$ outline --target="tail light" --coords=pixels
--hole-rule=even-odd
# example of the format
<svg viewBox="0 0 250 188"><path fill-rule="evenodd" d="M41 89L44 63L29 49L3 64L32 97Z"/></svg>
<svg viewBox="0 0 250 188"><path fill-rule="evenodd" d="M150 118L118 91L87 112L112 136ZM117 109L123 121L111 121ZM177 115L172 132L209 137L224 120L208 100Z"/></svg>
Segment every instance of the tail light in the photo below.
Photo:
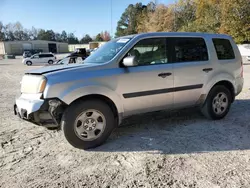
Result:
<svg viewBox="0 0 250 188"><path fill-rule="evenodd" d="M241 60L241 76L243 79L243 62Z"/></svg>

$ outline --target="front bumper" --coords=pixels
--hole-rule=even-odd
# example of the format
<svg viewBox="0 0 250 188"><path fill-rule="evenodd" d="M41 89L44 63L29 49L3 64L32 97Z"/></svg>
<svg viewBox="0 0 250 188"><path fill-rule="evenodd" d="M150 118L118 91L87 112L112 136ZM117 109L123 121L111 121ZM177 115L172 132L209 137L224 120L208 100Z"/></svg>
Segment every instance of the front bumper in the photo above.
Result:
<svg viewBox="0 0 250 188"><path fill-rule="evenodd" d="M34 123L34 124L43 126L51 128L54 127L59 127L62 113L61 106L62 103L58 100L53 99L49 100L35 99L31 99L23 98L22 96L17 99L16 100L14 106L14 114L19 116L21 119ZM54 103L50 102L50 101L53 101ZM51 107L50 103L53 105Z"/></svg>
<svg viewBox="0 0 250 188"><path fill-rule="evenodd" d="M33 113L39 110L44 103L44 100L32 100L23 98L19 97L21 98L16 99L16 102L14 106L14 111L15 115L19 115L22 119L29 119L32 113Z"/></svg>

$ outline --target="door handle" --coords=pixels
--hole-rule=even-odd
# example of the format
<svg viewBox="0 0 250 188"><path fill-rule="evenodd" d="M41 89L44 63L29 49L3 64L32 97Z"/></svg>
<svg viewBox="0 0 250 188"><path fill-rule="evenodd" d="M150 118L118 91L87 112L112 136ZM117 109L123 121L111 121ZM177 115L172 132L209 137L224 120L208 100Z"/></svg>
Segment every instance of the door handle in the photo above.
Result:
<svg viewBox="0 0 250 188"><path fill-rule="evenodd" d="M172 75L172 73L161 73L157 75L160 77L165 78L168 76Z"/></svg>
<svg viewBox="0 0 250 188"><path fill-rule="evenodd" d="M213 68L204 68L203 71L207 73L213 70Z"/></svg>

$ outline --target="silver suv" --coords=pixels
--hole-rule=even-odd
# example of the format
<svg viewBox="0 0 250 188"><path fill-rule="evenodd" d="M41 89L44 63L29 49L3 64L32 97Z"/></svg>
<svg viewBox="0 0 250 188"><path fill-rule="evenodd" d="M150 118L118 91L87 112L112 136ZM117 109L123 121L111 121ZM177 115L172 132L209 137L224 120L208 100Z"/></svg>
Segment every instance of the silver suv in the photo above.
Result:
<svg viewBox="0 0 250 188"><path fill-rule="evenodd" d="M243 85L243 75L242 58L236 45L230 36L214 34L194 33L148 33L121 37L108 42L80 64L52 66L30 71L23 76L21 86L21 96L15 101L14 112L22 118L38 125L49 127L61 127L68 142L75 147L83 149L93 148L102 144L125 117L136 114L166 109L170 110L198 106L207 118L217 120L226 116L236 96L241 92Z"/></svg>

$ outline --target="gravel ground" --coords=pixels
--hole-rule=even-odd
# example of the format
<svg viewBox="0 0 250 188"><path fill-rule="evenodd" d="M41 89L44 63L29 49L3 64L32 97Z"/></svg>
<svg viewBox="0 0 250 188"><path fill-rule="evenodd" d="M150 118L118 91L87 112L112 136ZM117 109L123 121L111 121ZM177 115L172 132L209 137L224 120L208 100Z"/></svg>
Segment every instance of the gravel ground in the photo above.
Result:
<svg viewBox="0 0 250 188"><path fill-rule="evenodd" d="M250 188L250 182L250 93L250 64L244 65L245 84L243 91L237 98L226 118L219 121L211 121L206 119L195 109L183 110L176 112L160 112L132 117L126 120L122 127L116 129L106 143L98 148L88 151L79 150L71 147L64 138L61 131L50 131L44 128L20 120L13 115L13 105L15 97L19 95L21 77L25 70L36 68L22 65L19 58L15 60L0 60L0 187L87 187L187 187L191 188L198 187L235 187Z"/></svg>

